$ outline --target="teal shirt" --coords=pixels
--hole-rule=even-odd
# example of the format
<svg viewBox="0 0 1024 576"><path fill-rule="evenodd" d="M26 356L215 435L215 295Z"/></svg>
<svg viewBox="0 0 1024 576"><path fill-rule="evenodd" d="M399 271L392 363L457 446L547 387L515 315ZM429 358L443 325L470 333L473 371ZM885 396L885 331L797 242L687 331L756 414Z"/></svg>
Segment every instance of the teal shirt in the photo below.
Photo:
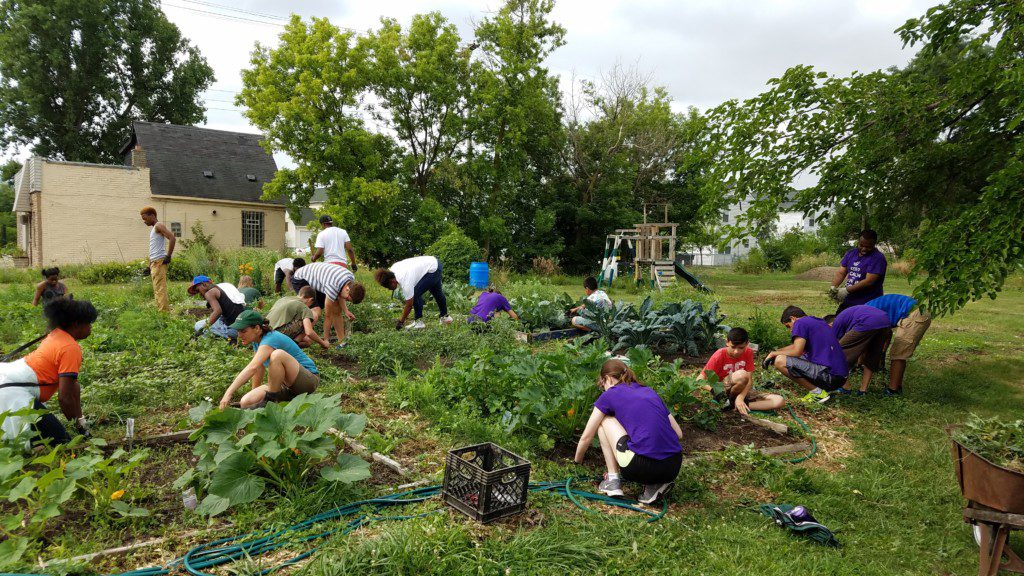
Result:
<svg viewBox="0 0 1024 576"><path fill-rule="evenodd" d="M259 346L267 345L276 350L278 349L283 350L296 359L300 365L314 374L318 374L318 371L314 363L301 349L292 339L276 331L272 331L264 335L261 341L252 345L254 351L258 351ZM269 367L269 360L263 363L265 368Z"/></svg>

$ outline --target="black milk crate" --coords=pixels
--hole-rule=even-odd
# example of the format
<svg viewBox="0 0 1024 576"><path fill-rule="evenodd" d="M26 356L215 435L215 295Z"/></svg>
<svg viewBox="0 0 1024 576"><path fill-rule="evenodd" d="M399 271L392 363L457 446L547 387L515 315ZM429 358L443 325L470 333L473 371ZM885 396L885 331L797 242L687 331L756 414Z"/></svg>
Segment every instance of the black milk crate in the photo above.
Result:
<svg viewBox="0 0 1024 576"><path fill-rule="evenodd" d="M531 464L525 459L492 443L484 443L451 450L447 453L442 493L443 498L446 503L476 520L486 523L524 510L526 505Z"/></svg>

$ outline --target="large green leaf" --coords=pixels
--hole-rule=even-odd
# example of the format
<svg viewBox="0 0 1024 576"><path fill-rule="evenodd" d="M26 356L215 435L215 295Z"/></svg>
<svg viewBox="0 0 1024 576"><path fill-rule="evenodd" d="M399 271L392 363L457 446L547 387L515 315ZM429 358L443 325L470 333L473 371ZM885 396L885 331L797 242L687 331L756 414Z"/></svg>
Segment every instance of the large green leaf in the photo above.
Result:
<svg viewBox="0 0 1024 576"><path fill-rule="evenodd" d="M369 463L356 456L348 454L339 454L337 457L337 466L328 467L321 470L321 474L324 479L333 482L351 483L371 477L370 467Z"/></svg>
<svg viewBox="0 0 1024 576"><path fill-rule="evenodd" d="M204 400L198 405L192 408L188 411L188 415L191 421L196 422L202 422L204 418L213 408L213 406L211 402Z"/></svg>
<svg viewBox="0 0 1024 576"><path fill-rule="evenodd" d="M231 505L230 499L212 494L208 494L196 508L196 513L207 516L215 516L227 510Z"/></svg>
<svg viewBox="0 0 1024 576"><path fill-rule="evenodd" d="M0 543L0 568L6 569L14 567L18 565L27 548L29 542L29 538L19 537L12 537Z"/></svg>
<svg viewBox="0 0 1024 576"><path fill-rule="evenodd" d="M251 453L241 452L230 456L220 463L214 472L209 488L210 493L228 499L232 506L253 501L261 495L265 487L265 481L261 478L252 474L256 459Z"/></svg>
<svg viewBox="0 0 1024 576"><path fill-rule="evenodd" d="M7 502L13 502L28 497L36 487L36 479L30 475L24 478L7 493Z"/></svg>
<svg viewBox="0 0 1024 576"><path fill-rule="evenodd" d="M276 438L293 427L293 423L286 412L284 406L280 403L274 402L270 402L262 409L256 412L253 422L253 433L258 434L262 438L267 440Z"/></svg>
<svg viewBox="0 0 1024 576"><path fill-rule="evenodd" d="M207 414L205 423L201 431L207 443L214 444L219 444L232 438L252 420L251 412L232 408L221 411L213 411Z"/></svg>
<svg viewBox="0 0 1024 576"><path fill-rule="evenodd" d="M334 424L335 428L343 432L350 437L355 437L362 433L367 423L367 416L360 414L344 413L337 417Z"/></svg>

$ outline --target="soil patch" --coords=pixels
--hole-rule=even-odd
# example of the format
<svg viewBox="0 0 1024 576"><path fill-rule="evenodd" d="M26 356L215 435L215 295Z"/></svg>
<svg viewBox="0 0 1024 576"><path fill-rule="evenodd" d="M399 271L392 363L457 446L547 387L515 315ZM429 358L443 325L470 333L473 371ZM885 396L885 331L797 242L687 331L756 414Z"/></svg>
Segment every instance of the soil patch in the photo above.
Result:
<svg viewBox="0 0 1024 576"><path fill-rule="evenodd" d="M795 278L799 280L831 281L840 267L821 266L813 268L805 272L796 275Z"/></svg>
<svg viewBox="0 0 1024 576"><path fill-rule="evenodd" d="M189 308L185 310L186 315L191 316L197 318L202 318L210 316L210 308Z"/></svg>
<svg viewBox="0 0 1024 576"><path fill-rule="evenodd" d="M678 359L682 360L682 366L704 367L715 351L710 352L697 356L692 356L680 353L670 354L660 354L658 355L661 360L666 363L671 363Z"/></svg>

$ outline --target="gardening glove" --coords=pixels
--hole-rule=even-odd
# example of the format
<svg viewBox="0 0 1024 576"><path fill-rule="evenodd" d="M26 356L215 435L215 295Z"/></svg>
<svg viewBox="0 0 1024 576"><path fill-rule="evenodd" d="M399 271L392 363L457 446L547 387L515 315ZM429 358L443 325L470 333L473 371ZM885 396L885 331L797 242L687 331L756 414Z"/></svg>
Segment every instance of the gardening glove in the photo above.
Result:
<svg viewBox="0 0 1024 576"><path fill-rule="evenodd" d="M166 255L163 260L163 264L168 265L169 265L172 259L172 256L170 255Z"/></svg>
<svg viewBox="0 0 1024 576"><path fill-rule="evenodd" d="M836 301L841 304L845 301L849 293L848 287L844 286L839 288L836 294Z"/></svg>
<svg viewBox="0 0 1024 576"><path fill-rule="evenodd" d="M79 433L83 436L87 438L91 438L91 432L90 427L88 422L84 416L83 416L76 419L75 426Z"/></svg>
<svg viewBox="0 0 1024 576"><path fill-rule="evenodd" d="M828 290L827 293L829 297L834 299L836 296L838 289L839 288L835 286L831 286Z"/></svg>
<svg viewBox="0 0 1024 576"><path fill-rule="evenodd" d="M395 326L396 330L402 330L404 323L402 320L397 320Z"/></svg>
<svg viewBox="0 0 1024 576"><path fill-rule="evenodd" d="M357 264L353 262L351 265L351 271L354 273L358 271L358 266Z"/></svg>
<svg viewBox="0 0 1024 576"><path fill-rule="evenodd" d="M142 275L145 276L150 276L151 272L150 268L147 266L143 268Z"/></svg>

